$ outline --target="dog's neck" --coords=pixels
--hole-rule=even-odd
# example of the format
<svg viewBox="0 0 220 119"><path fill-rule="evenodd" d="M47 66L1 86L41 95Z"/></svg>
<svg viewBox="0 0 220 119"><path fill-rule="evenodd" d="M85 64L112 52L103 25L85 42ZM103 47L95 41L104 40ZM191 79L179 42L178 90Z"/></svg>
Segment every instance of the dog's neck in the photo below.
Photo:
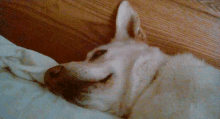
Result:
<svg viewBox="0 0 220 119"><path fill-rule="evenodd" d="M162 65L168 60L169 56L163 53L157 48L153 47L148 47L149 51L147 51L146 55L144 54L140 55L136 60L134 63L131 71L129 77L125 77L131 80L130 81L125 87L128 87L125 89L126 93L125 94L119 102L118 106L116 107L120 109L112 110L114 110L115 115L121 116L129 114L135 104L137 99L141 96L144 90L146 90L146 88L148 88L155 78L157 71L161 66Z"/></svg>

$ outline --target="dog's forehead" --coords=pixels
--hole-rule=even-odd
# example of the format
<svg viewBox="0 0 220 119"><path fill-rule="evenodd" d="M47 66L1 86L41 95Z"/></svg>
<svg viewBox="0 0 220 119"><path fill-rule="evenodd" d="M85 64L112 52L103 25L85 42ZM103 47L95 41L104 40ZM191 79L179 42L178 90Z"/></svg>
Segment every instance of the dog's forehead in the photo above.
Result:
<svg viewBox="0 0 220 119"><path fill-rule="evenodd" d="M143 43L136 42L136 41L132 39L133 40L122 41L124 42L116 41L112 42L108 44L100 46L91 51L87 54L87 59L88 59L93 56L94 53L99 50L107 50L105 57L106 56L118 55L123 54L131 54L138 51L146 51L148 49L148 45Z"/></svg>

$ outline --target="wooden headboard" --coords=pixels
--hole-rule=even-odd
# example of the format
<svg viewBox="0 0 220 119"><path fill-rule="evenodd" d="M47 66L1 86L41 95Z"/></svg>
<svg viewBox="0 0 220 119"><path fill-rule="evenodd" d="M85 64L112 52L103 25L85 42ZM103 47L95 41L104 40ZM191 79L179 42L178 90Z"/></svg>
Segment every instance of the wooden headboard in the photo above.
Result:
<svg viewBox="0 0 220 119"><path fill-rule="evenodd" d="M108 43L114 37L115 27L115 20L118 6L121 0L41 0L1 0L0 5L0 34L18 45L40 52L53 58L60 63L72 61L79 61L84 59L87 52L98 46ZM179 53L190 52L200 58L202 58L216 67L220 68L220 4L219 0L214 1L195 0L128 0L133 7L139 14L141 21L141 25L147 35L147 39L143 39L150 45L160 47L161 50L169 54L174 54Z"/></svg>

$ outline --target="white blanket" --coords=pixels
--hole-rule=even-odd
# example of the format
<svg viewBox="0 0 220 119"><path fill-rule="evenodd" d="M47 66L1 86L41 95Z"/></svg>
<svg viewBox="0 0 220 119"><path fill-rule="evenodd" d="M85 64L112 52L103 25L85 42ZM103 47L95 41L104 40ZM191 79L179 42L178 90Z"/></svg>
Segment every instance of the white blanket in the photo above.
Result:
<svg viewBox="0 0 220 119"><path fill-rule="evenodd" d="M38 82L33 82L34 80L43 83L43 78L46 70L51 67L57 65L58 63L52 59L46 56L31 50L26 49L15 45L4 38L4 37L0 36L0 118L2 117L6 119L13 119L17 118L24 119L30 118L31 119L108 119L117 118L112 116L102 113L98 111L93 111L85 109L69 103L60 97L55 95L51 93L45 88L41 87Z"/></svg>

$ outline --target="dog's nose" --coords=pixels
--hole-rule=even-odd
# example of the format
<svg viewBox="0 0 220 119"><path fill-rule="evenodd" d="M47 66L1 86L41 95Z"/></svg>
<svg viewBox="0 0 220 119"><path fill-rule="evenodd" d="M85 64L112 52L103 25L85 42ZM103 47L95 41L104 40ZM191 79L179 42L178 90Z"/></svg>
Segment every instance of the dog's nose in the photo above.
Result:
<svg viewBox="0 0 220 119"><path fill-rule="evenodd" d="M64 72L65 74L65 67L61 65L57 65L57 66L51 68L47 70L47 72L45 74L44 79L44 83L47 84L51 82L53 82L59 80L63 74Z"/></svg>
<svg viewBox="0 0 220 119"><path fill-rule="evenodd" d="M55 77L59 76L59 75L64 68L64 66L59 65L54 67L53 67L48 70L48 72L50 76L51 77Z"/></svg>

